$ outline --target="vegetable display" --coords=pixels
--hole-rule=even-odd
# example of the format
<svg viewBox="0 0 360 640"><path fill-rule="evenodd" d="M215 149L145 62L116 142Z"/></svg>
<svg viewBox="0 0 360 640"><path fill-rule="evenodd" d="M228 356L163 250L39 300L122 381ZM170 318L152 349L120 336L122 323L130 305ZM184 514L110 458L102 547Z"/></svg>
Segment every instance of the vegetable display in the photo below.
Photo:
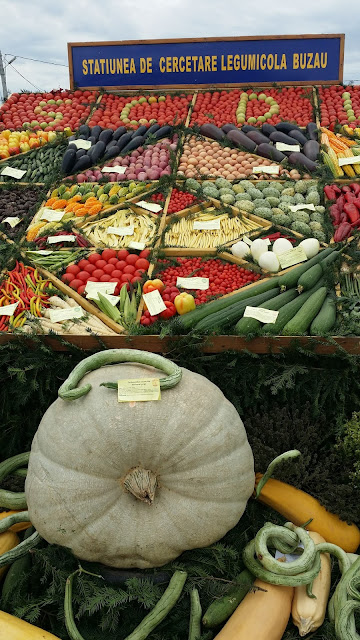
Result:
<svg viewBox="0 0 360 640"><path fill-rule="evenodd" d="M60 396L44 416L32 446L26 483L26 494L31 521L47 541L72 548L74 554L81 558L119 567L148 567L159 566L176 557L185 549L207 546L224 535L241 517L254 485L253 458L242 422L235 409L215 386L203 377L176 366L158 355L131 350L104 351L82 361L59 390ZM160 409L157 402L137 404L135 416L131 402L118 404L115 391L99 385L133 377L134 367L130 364L103 369L105 365L119 362L145 363L176 373L175 387L162 391ZM72 433L71 442L76 438L76 430L84 434L84 418L87 422L86 440L96 453L91 472L88 466L90 456L82 457L73 445L67 450L65 433ZM74 509L81 495L81 500L92 500L92 538L89 542L87 514L80 508L76 517ZM154 378L158 375L136 366L136 376ZM191 403L189 399L195 388L204 402ZM124 534L128 527L137 529L137 540ZM66 494L58 489L65 481L68 488ZM75 388L85 373L85 386ZM198 483L201 477L201 501L198 500ZM93 427L90 437L88 420L91 414ZM66 402L87 392L86 398ZM98 519L95 510L96 496L100 496L98 504ZM40 481L45 468L48 482ZM61 414L62 432L56 428ZM179 415L173 409L177 405L182 407ZM118 533L113 536L108 535L111 528ZM148 425L153 425L152 436ZM143 528L144 518L148 525Z"/></svg>

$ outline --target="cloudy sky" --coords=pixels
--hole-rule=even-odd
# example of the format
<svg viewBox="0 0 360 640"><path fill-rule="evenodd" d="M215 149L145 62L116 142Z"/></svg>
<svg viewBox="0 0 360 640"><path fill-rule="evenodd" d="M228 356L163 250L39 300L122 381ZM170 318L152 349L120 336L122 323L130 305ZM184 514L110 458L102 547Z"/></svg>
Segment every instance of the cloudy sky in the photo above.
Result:
<svg viewBox="0 0 360 640"><path fill-rule="evenodd" d="M353 0L348 0L345 11L339 10L339 3L334 0L302 0L299 4L288 1L268 3L263 0L246 3L236 0L106 0L65 0L55 3L44 0L32 0L30 9L29 0L1 0L0 49L7 62L15 55L16 60L6 68L6 78L9 91L49 89L69 86L67 62L67 42L98 41L187 37L210 37L260 35L326 33L345 33L345 54L344 81L360 84L360 46L357 18L351 21L351 16L358 16L358 3ZM56 63L63 66L51 65L24 59L19 56Z"/></svg>

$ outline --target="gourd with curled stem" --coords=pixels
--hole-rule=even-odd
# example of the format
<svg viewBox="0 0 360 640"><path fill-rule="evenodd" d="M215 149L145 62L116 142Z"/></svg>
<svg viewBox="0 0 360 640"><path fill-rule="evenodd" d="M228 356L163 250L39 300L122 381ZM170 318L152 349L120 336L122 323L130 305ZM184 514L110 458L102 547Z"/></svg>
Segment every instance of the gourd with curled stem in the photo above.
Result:
<svg viewBox="0 0 360 640"><path fill-rule="evenodd" d="M328 612L330 620L335 626L336 635L339 640L358 640L360 637L356 629L355 612L360 610L360 555L357 560L350 566L344 564L341 568L342 576L329 603ZM348 562L350 565L351 561L348 557Z"/></svg>
<svg viewBox="0 0 360 640"><path fill-rule="evenodd" d="M0 555L0 568L12 563L19 558L27 554L28 551L38 545L42 539L36 530L32 535L25 539L14 548ZM27 511L20 512L7 517L0 521L0 533L7 531L11 526L19 522L22 522L29 519L29 515Z"/></svg>

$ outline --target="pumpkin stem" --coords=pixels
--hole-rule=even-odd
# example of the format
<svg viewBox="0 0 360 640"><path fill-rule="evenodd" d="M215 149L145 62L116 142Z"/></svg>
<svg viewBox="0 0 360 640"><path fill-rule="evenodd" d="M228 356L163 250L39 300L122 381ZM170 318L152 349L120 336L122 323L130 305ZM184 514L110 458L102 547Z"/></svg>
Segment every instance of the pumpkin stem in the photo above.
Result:
<svg viewBox="0 0 360 640"><path fill-rule="evenodd" d="M151 471L138 466L129 471L124 478L123 483L125 489L138 499L151 505L153 503L157 486L157 475Z"/></svg>

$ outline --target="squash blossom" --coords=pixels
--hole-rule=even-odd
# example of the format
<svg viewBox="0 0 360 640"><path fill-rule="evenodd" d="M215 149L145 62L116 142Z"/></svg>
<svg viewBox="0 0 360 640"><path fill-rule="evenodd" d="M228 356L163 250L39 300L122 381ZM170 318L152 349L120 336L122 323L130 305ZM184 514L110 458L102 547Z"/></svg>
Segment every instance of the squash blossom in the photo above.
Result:
<svg viewBox="0 0 360 640"><path fill-rule="evenodd" d="M174 302L176 309L179 315L182 315L187 313L190 311L194 310L196 306L194 297L192 295L185 292L183 292L175 297Z"/></svg>

